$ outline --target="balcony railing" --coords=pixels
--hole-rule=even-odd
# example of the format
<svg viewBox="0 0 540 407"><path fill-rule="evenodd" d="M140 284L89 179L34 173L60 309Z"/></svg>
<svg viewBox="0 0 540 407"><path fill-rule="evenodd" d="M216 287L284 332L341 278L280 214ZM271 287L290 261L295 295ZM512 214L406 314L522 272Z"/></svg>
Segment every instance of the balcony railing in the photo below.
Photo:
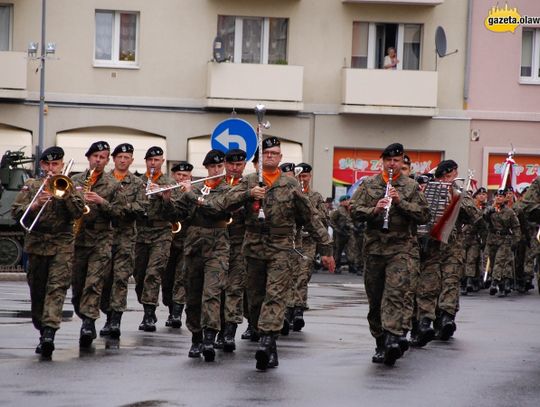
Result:
<svg viewBox="0 0 540 407"><path fill-rule="evenodd" d="M268 109L291 111L298 111L303 109L303 66L254 64L220 63L208 62L208 69L206 103L207 107L232 108L247 108L251 109L258 103L264 103Z"/></svg>
<svg viewBox="0 0 540 407"><path fill-rule="evenodd" d="M355 3L374 4L378 4L401 5L411 5L430 6L434 6L439 5L444 3L444 0L342 0L343 3Z"/></svg>
<svg viewBox="0 0 540 407"><path fill-rule="evenodd" d="M25 99L27 96L27 64L26 53L24 52L0 51L0 99Z"/></svg>
<svg viewBox="0 0 540 407"><path fill-rule="evenodd" d="M423 116L435 116L438 112L437 105L438 83L438 72L430 71L359 69L344 68L342 72L342 103L340 111L344 113L402 115Z"/></svg>

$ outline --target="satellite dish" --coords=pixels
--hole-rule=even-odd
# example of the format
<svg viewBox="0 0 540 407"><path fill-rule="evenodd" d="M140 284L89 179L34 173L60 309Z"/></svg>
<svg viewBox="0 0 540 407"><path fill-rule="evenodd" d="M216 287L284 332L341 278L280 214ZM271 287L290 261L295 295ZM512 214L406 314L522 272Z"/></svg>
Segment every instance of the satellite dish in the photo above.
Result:
<svg viewBox="0 0 540 407"><path fill-rule="evenodd" d="M446 35L444 29L440 26L438 26L436 30L435 41L436 51L439 56L440 57L444 57L446 54L447 48L447 44Z"/></svg>
<svg viewBox="0 0 540 407"><path fill-rule="evenodd" d="M446 35L444 29L440 26L438 26L436 30L435 40L436 52L438 56L442 58L443 57L457 53L458 52L457 48L456 50L449 53L447 53L447 42Z"/></svg>
<svg viewBox="0 0 540 407"><path fill-rule="evenodd" d="M213 42L213 55L214 61L218 62L219 63L226 61L227 59L224 54L225 52L222 39L220 36L216 36Z"/></svg>

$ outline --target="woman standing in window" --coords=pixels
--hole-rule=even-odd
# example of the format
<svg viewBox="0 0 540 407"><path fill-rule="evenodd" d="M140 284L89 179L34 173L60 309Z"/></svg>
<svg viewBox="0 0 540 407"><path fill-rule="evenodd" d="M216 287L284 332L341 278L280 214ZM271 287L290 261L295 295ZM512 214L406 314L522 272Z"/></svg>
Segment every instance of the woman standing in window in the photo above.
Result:
<svg viewBox="0 0 540 407"><path fill-rule="evenodd" d="M394 47L389 47L387 50L387 54L384 58L384 63L383 65L384 69L391 69L396 70L399 63L399 61L397 57L396 51Z"/></svg>

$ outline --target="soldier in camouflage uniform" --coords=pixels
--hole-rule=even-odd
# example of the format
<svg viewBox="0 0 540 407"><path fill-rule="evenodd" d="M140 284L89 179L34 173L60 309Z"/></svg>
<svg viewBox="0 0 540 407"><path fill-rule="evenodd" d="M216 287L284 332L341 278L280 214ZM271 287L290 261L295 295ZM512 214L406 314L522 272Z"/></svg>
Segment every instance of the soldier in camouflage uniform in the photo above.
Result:
<svg viewBox="0 0 540 407"><path fill-rule="evenodd" d="M461 232L464 224L473 224L480 220L482 215L481 211L476 208L471 196L466 193L459 202L458 217L446 245L432 238L428 240L422 259L416 298L418 309L417 318L419 322L418 333L418 338L415 338L413 345L422 347L435 337L444 341L449 339L456 331L455 316L459 308L460 279L462 275L464 254L463 247L463 238ZM442 182L453 182L458 175L458 164L452 160L445 160L438 165L435 174L436 180ZM434 325L432 330L431 321Z"/></svg>
<svg viewBox="0 0 540 407"><path fill-rule="evenodd" d="M30 290L32 319L34 327L40 331L40 343L36 349L36 353L41 353L42 357L46 359L50 358L54 349L55 332L59 329L62 317L62 310L67 290L70 286L74 249L73 220L81 217L84 205L82 194L73 189L63 198L53 197L46 187L31 205L32 200L45 180L29 179L18 194L12 206L12 214L15 220L20 220L26 210L30 208L24 224L28 226L33 222L38 212L46 205L31 233L25 235L24 250L28 255L27 278ZM51 147L42 152L40 159L40 169L50 177L62 173L64 151L59 147Z"/></svg>
<svg viewBox="0 0 540 407"><path fill-rule="evenodd" d="M201 188L192 188L190 183L184 182L186 193L183 197L190 208L190 225L185 243L184 251L186 270L186 324L192 335L192 345L187 356L194 358L204 356L205 361L210 362L215 360L214 342L217 334L221 327L220 313L221 295L222 291L225 287L228 270L230 247L227 226L231 216L229 212L217 209L213 203L230 189L223 176L207 180ZM225 154L218 150L211 150L206 154L203 164L207 169L209 178L223 174Z"/></svg>
<svg viewBox="0 0 540 407"><path fill-rule="evenodd" d="M349 241L354 230L354 225L351 218L350 211L350 205L351 203L349 195L344 195L339 198L339 207L331 214L330 218L333 230L334 250L334 257L336 265L336 272L337 274L341 273L340 269L341 265L341 259L343 251L346 248ZM351 260L347 255L347 259L349 262L349 267L351 267Z"/></svg>
<svg viewBox="0 0 540 407"><path fill-rule="evenodd" d="M303 227L300 235L302 240L301 242L302 252L304 256L300 262L300 268L298 278L293 281L295 285L294 293L296 294L292 322L294 331L298 332L306 325L303 316L304 310L307 309L308 285L312 275L317 251L317 240ZM299 163L296 168L302 169L298 176L302 191L307 197L316 210L315 214L322 223L325 228L328 229L329 223L329 217L323 197L320 193L312 190L310 186L312 175L312 166L306 163Z"/></svg>
<svg viewBox="0 0 540 407"><path fill-rule="evenodd" d="M147 196L146 206L147 210L146 214L136 222L137 232L137 239L135 249L135 257L134 276L136 283L136 292L139 303L143 304L144 312L143 319L138 329L147 332L155 332L157 319L155 312L158 301L161 279L169 257L172 238L172 223L178 216L175 203L171 197L173 192L169 190L164 192ZM173 181L160 171L165 161L163 157L164 152L159 146L153 146L148 149L145 156L147 171L141 178L149 192L160 187L172 185Z"/></svg>
<svg viewBox="0 0 540 407"><path fill-rule="evenodd" d="M429 214L428 205L416 182L400 174L401 166L403 162L403 146L397 142L388 146L382 153L383 172L378 175L366 178L355 193L352 199L351 215L354 221L366 221L366 229L364 237L365 261L364 280L369 303L368 320L372 336L376 339L376 352L372 359L373 363L383 363L392 366L408 347L400 339L404 334L403 318L404 306L404 298L410 288L411 260L414 245L412 231L415 224L428 222ZM388 231L381 230L387 213ZM393 172L392 186L388 185L390 168Z"/></svg>
<svg viewBox="0 0 540 407"><path fill-rule="evenodd" d="M165 272L162 278L162 300L164 305L168 306L169 310L169 317L164 325L176 329L180 328L182 324L181 319L185 304L185 271L184 246L189 226L189 219L180 219L173 223L173 237L170 254ZM193 165L185 161L181 161L171 169L173 179L178 183L186 181L191 181L192 177L191 173L193 169Z"/></svg>
<svg viewBox="0 0 540 407"><path fill-rule="evenodd" d="M527 275L525 269L526 257L526 253L531 244L531 230L529 223L526 218L521 201L523 196L516 192L515 195L512 187L507 187L507 205L513 210L517 217L520 224L520 228L521 236L519 241L514 250L515 284L517 285L512 289L516 289L521 293L525 293L531 286L532 277Z"/></svg>
<svg viewBox="0 0 540 407"><path fill-rule="evenodd" d="M145 186L141 179L128 170L134 160L133 155L134 147L128 143L117 145L112 154L115 168L109 173L121 184L126 200L126 204L122 217L112 220L113 231L112 254L111 266L107 269L101 300L101 309L107 316L106 322L99 336L109 336L115 340L121 335L120 328L122 315L127 306L128 285L129 279L133 272L135 253L136 234L135 221L144 215L146 210L144 206L145 200Z"/></svg>
<svg viewBox="0 0 540 407"><path fill-rule="evenodd" d="M462 230L463 236L464 258L464 265L463 276L461 282L461 294L466 295L471 292L478 292L482 284L482 253L486 245L487 231L487 226L484 220L481 219L474 224L468 224L464 225ZM480 187L474 192L473 197L475 205L480 211L484 210L487 197L487 191L484 187Z"/></svg>
<svg viewBox="0 0 540 407"><path fill-rule="evenodd" d="M246 210L246 233L244 239L243 252L247 259L247 290L251 322L261 335L258 349L255 355L257 369L262 370L278 366L276 339L283 325L287 296L291 282L291 277L289 263L293 250L294 229L298 220L317 241L322 255L322 261L332 273L334 269L331 241L326 229L318 217L313 215L317 212L306 196L302 193L296 180L281 173L278 167L281 157L280 141L274 137L268 137L262 141L263 171L264 186L259 186L258 174L250 174L244 177L241 183L226 194L222 202L215 202L225 209L232 209L242 204ZM265 216L264 221L259 220L259 209L261 205Z"/></svg>
<svg viewBox="0 0 540 407"><path fill-rule="evenodd" d="M540 223L540 177L537 177L533 182L525 194L523 200L523 206L526 217L528 221L534 223L538 226ZM533 240L537 241L533 243L538 251L538 244L539 246L538 237L539 229L537 228L533 234ZM538 288L540 293L540 272L538 275ZM538 267L538 263L540 259L536 256L536 267ZM535 254L532 252L531 257Z"/></svg>
<svg viewBox="0 0 540 407"><path fill-rule="evenodd" d="M499 189L495 198L494 204L486 209L484 213L484 217L488 225L487 248L492 271L492 284L490 288L490 295L495 295L498 291L500 297L504 297L511 292L511 280L513 279L514 261L513 251L519 242L521 234L519 221L514 211L507 206L506 189Z"/></svg>
<svg viewBox="0 0 540 407"><path fill-rule="evenodd" d="M75 256L72 281L72 302L76 313L83 320L80 332L80 347L89 347L96 336L95 321L100 315L100 304L105 274L111 262L113 230L110 222L121 217L126 206L126 199L123 193L121 184L111 175L103 171L109 160L110 148L107 142L101 141L92 144L86 153L90 169L73 177L73 183L84 192L84 200L90 211L81 218L75 228Z"/></svg>

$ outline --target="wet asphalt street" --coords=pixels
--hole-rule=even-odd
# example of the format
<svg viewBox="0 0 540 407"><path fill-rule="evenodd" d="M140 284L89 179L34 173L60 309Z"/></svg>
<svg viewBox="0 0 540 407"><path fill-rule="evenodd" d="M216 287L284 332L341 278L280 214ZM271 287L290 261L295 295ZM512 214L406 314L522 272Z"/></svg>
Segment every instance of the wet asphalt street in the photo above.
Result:
<svg viewBox="0 0 540 407"><path fill-rule="evenodd" d="M314 276L310 289L309 310L305 316L307 325L304 331L280 338L278 345L280 367L266 372L256 372L253 356L257 345L238 339L235 354L219 353L214 364L187 358L191 337L186 328L175 330L163 327L168 311L162 306L158 308L158 329L156 333L144 333L137 330L143 308L135 301L134 286L130 286L129 311L124 314L119 347L98 338L92 351L80 352L78 346L79 319L74 317L65 321L58 332L52 361L42 362L34 352L38 336L30 321L28 289L24 282L0 282L0 406L330 406L490 406L540 406L540 297L536 290L528 295L515 295L502 299L491 297L485 292L462 298L455 338L446 343L432 342L425 349L412 349L391 368L370 363L375 344L366 326L367 304L361 278L347 274L335 276L319 273ZM98 329L104 324L102 319L97 322ZM64 309L73 310L68 303Z"/></svg>

